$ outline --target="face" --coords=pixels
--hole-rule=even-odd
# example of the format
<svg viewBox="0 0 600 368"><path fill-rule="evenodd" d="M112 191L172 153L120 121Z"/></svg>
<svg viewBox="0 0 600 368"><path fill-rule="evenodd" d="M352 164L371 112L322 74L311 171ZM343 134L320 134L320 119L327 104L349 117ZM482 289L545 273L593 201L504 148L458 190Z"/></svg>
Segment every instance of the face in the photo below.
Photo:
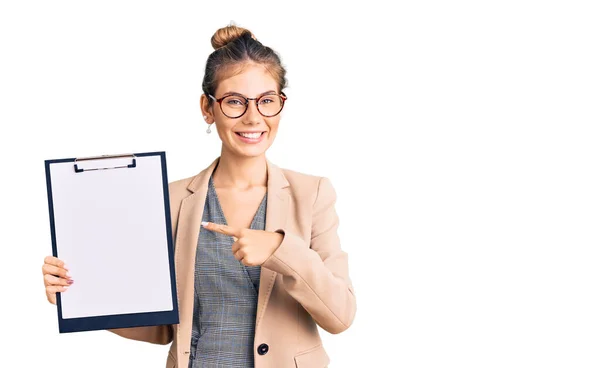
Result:
<svg viewBox="0 0 600 368"><path fill-rule="evenodd" d="M218 103L211 99L212 103L210 107L208 105L209 99L203 94L201 98L201 105L203 114L209 124L214 122L219 136L223 145L223 149L234 156L249 157L255 157L264 154L274 141L277 132L281 114L271 117L266 117L260 114L254 100L250 100L246 112L239 118L230 118L224 115ZM220 81L214 96L217 100L229 93L236 93L248 98L256 98L269 91L279 92L277 83L262 65L250 64L243 69L241 73L232 76ZM253 133L253 135L244 137L242 133ZM226 101L222 101L224 109ZM255 138L257 132L261 134ZM229 103L236 103L236 100Z"/></svg>

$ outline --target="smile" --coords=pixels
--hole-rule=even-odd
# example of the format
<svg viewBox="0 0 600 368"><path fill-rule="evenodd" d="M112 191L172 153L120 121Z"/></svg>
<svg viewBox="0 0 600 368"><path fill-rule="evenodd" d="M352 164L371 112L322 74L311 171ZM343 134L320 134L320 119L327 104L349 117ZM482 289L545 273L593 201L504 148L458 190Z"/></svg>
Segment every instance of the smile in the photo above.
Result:
<svg viewBox="0 0 600 368"><path fill-rule="evenodd" d="M263 132L250 133L246 133L236 132L236 134L240 135L246 138L256 139L260 137Z"/></svg>
<svg viewBox="0 0 600 368"><path fill-rule="evenodd" d="M256 143L261 142L266 132L246 133L244 133L236 132L236 135L242 142L247 143Z"/></svg>

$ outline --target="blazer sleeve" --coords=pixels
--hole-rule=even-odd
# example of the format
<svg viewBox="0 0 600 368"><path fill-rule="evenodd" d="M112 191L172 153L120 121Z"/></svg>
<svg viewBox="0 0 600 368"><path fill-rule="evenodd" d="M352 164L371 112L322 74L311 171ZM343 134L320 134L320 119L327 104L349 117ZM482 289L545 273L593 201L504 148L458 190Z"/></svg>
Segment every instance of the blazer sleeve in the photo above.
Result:
<svg viewBox="0 0 600 368"><path fill-rule="evenodd" d="M134 340L164 345L168 344L173 341L173 333L171 325L162 325L158 326L152 326L138 327L114 329L108 329L108 331L112 332L122 337Z"/></svg>
<svg viewBox="0 0 600 368"><path fill-rule="evenodd" d="M310 248L306 246L306 241L300 237L284 229L276 230L284 235L282 243L272 255L261 265L282 275L284 287L288 293L300 303L313 318L317 324L327 331L335 334L344 331L352 324L356 311L356 301L353 287L349 278L348 255L341 249L339 237L337 233L339 222L335 207L336 193L329 179L323 176L319 181L317 194L313 208Z"/></svg>

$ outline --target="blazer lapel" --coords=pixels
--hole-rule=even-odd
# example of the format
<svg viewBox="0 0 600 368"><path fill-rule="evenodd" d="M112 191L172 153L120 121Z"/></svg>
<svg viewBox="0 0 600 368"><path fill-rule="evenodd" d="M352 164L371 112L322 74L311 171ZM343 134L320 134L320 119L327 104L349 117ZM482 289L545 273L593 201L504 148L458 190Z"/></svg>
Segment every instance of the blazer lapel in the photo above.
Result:
<svg viewBox="0 0 600 368"><path fill-rule="evenodd" d="M282 170L267 159L268 180L267 189L267 204L265 230L272 232L276 230L285 228L290 197L288 191L283 188L289 187L289 183L285 177ZM262 266L261 271L257 310L256 321L256 329L257 329L264 313L274 284L277 273Z"/></svg>
<svg viewBox="0 0 600 368"><path fill-rule="evenodd" d="M199 173L190 183L187 188L192 194L182 200L180 207L178 230L176 236L175 249L176 277L179 300L180 322L177 326L177 348L178 356L185 356L189 358L190 350L194 300L194 276L196 252L198 239L208 187L208 181L220 158L216 158L210 166Z"/></svg>

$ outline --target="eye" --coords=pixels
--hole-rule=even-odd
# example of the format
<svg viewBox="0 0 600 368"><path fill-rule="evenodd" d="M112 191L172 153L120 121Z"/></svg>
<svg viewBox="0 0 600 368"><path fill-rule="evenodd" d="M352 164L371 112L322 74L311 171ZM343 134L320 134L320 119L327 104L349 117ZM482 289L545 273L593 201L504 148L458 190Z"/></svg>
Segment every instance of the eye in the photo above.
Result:
<svg viewBox="0 0 600 368"><path fill-rule="evenodd" d="M233 97L229 97L225 100L226 104L234 106L241 106L245 105L245 101L243 101L240 97L236 97L232 96Z"/></svg>
<svg viewBox="0 0 600 368"><path fill-rule="evenodd" d="M274 99L271 97L264 97L259 100L260 105L261 104L269 104L274 102Z"/></svg>

